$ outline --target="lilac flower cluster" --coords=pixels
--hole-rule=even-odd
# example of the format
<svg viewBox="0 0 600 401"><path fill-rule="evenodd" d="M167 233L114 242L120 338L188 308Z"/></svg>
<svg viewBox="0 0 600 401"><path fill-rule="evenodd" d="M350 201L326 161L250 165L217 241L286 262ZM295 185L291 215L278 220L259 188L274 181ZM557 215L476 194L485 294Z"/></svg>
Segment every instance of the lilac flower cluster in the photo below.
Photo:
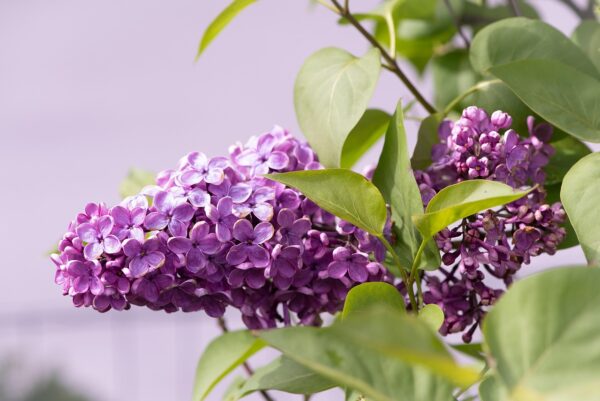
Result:
<svg viewBox="0 0 600 401"><path fill-rule="evenodd" d="M424 303L434 303L443 308L446 318L441 330L442 334L464 332L463 340L469 343L488 306L494 303L504 290L495 287L494 281L509 285L522 265L530 263L530 258L542 253L555 254L558 244L565 238L565 230L561 227L566 215L560 203L550 205L545 203L545 192L541 186L545 180L544 168L555 150L548 144L553 128L547 124L534 125L533 117L528 118L529 138L522 138L511 128L512 120L508 114L497 110L490 116L481 108L469 107L463 111L461 118L457 122L445 121L439 127L440 143L432 149L433 164L425 170L415 172L425 206L438 191L451 184L470 179L485 179L503 182L515 188L536 184L541 185L524 198L496 210L489 210L463 220L460 224L445 229L435 237L441 253L443 266L436 272L423 276L427 289L424 293Z"/></svg>
<svg viewBox="0 0 600 401"><path fill-rule="evenodd" d="M321 324L320 313L334 313L340 309L349 289L360 282L388 280L388 276L381 263L385 257L385 249L377 239L322 210L297 191L262 177L266 173L322 168L312 149L280 128L276 129L230 148L230 157L207 158L203 153L193 152L182 158L176 169L163 171L157 177L157 185L145 188L139 195L125 199L121 204L108 209L104 204L88 204L70 225L59 245L59 253L51 255L56 267L56 281L77 306L90 306L99 311L122 310L137 305L169 312L202 310L212 317L221 317L228 305L239 309L246 325L251 328L273 327L280 323Z"/></svg>

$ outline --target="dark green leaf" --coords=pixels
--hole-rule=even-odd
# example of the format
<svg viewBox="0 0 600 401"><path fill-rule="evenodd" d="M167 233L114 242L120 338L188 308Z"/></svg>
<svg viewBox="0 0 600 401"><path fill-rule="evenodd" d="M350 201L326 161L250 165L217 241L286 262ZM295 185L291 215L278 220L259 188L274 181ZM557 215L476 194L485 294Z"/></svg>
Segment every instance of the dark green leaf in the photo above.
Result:
<svg viewBox="0 0 600 401"><path fill-rule="evenodd" d="M300 127L323 164L328 167L339 167L344 143L351 130L355 127L364 113L378 81L381 66L379 49L371 49L363 58L357 58L345 51L337 48L325 48L311 55L302 66L295 83L294 96L295 109Z"/></svg>
<svg viewBox="0 0 600 401"><path fill-rule="evenodd" d="M391 117L386 112L376 109L367 109L357 124L348 135L343 146L340 167L345 168L351 168L384 134L389 124Z"/></svg>
<svg viewBox="0 0 600 401"><path fill-rule="evenodd" d="M544 185L551 185L560 183L565 175L573 165L582 158L591 153L591 151L587 145L575 138L571 137L566 137L563 139L551 143L554 148L556 153L551 157L549 164L544 169L547 175Z"/></svg>
<svg viewBox="0 0 600 401"><path fill-rule="evenodd" d="M480 76L472 69L467 51L463 49L458 49L432 59L432 66L433 82L435 90L435 95L434 100L438 108L443 109L456 98L476 84L480 80Z"/></svg>
<svg viewBox="0 0 600 401"><path fill-rule="evenodd" d="M388 305L391 308L400 312L404 312L405 308L404 300L399 291L391 284L380 282L362 283L351 289L346 297L342 314L342 319L380 304Z"/></svg>
<svg viewBox="0 0 600 401"><path fill-rule="evenodd" d="M384 199L378 189L369 181L361 175L346 169L327 169L323 170L310 170L268 175L265 177L297 189L319 206L327 211L376 236L381 236L387 217L387 211Z"/></svg>
<svg viewBox="0 0 600 401"><path fill-rule="evenodd" d="M249 331L244 330L225 333L210 343L199 360L196 373L193 396L193 401L199 401L204 400L215 386L229 373L265 346L263 341L252 336Z"/></svg>
<svg viewBox="0 0 600 401"><path fill-rule="evenodd" d="M482 361L486 361L483 353L482 344L480 343L469 343L467 344L455 344L450 346L457 351L469 356L473 358Z"/></svg>
<svg viewBox="0 0 600 401"><path fill-rule="evenodd" d="M523 60L546 60L559 62L594 77L600 77L599 73L591 62L581 50L559 31L551 26L541 21L524 18L510 18L492 24L482 30L475 36L470 50L471 62L476 71L483 73L489 72L493 67L501 66Z"/></svg>
<svg viewBox="0 0 600 401"><path fill-rule="evenodd" d="M387 130L383 149L373 177L373 182L380 190L385 200L391 207L395 241L394 246L404 268L409 270L412 265L421 241L421 237L412 222L412 216L423 213L423 205L420 192L413 173L409 156L401 104L397 105L396 111ZM422 266L438 268L440 264L438 247L430 246L423 260Z"/></svg>
<svg viewBox="0 0 600 401"><path fill-rule="evenodd" d="M256 2L256 0L233 0L212 22L207 28L204 33L199 46L196 58L197 60L201 55L208 46L229 23L244 9L248 6Z"/></svg>
<svg viewBox="0 0 600 401"><path fill-rule="evenodd" d="M600 209L598 205L600 201L600 153L594 153L585 157L575 164L564 177L560 195L562 203L577 234L578 238L588 262L593 265L600 265L600 231L598 227L600 220Z"/></svg>
<svg viewBox="0 0 600 401"><path fill-rule="evenodd" d="M600 393L600 328L600 291L600 270L582 267L568 267L549 271L529 277L515 283L487 315L483 325L486 348L493 359L492 367L500 384L507 389L508 395L505 399L520 400L587 401L597 400Z"/></svg>
<svg viewBox="0 0 600 401"><path fill-rule="evenodd" d="M129 172L126 178L121 182L119 191L122 198L139 194L145 186L155 184L155 174L151 172L144 170L136 168L132 168Z"/></svg>
<svg viewBox="0 0 600 401"><path fill-rule="evenodd" d="M596 21L588 20L582 22L573 33L572 38L574 42L578 45L591 60L600 72L600 23Z"/></svg>
<svg viewBox="0 0 600 401"><path fill-rule="evenodd" d="M413 216L413 220L421 233L425 238L429 238L452 223L481 211L512 202L528 194L531 190L523 191L518 191L503 183L487 180L470 180L451 185L443 189L432 198L427 207L425 214Z"/></svg>
<svg viewBox="0 0 600 401"><path fill-rule="evenodd" d="M579 71L558 62L549 60L523 60L509 64L493 67L490 72L506 83L517 96L534 111L547 121L570 134L582 140L600 143L600 81Z"/></svg>
<svg viewBox="0 0 600 401"><path fill-rule="evenodd" d="M418 133L417 141L411 160L411 165L414 170L423 170L430 166L432 162L431 154L433 146L439 142L438 128L443 118L441 114L437 113L429 116L422 121Z"/></svg>

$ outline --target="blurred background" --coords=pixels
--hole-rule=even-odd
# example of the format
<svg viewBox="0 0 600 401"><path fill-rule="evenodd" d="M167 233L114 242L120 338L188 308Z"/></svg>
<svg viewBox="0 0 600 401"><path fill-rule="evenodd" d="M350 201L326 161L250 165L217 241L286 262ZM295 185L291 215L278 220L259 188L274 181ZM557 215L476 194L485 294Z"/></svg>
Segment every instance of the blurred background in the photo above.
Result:
<svg viewBox="0 0 600 401"><path fill-rule="evenodd" d="M202 31L226 4L225 0L101 0L0 0L0 222L1 276L0 289L0 401L43 401L190 400L196 362L208 342L220 333L214 321L201 314L166 314L138 309L100 314L90 309L76 309L53 282L54 266L47 255L78 211L89 201L103 201L110 205L119 202L118 185L132 166L157 171L174 166L181 156L195 149L211 155L225 154L229 145L280 124L298 133L291 93L296 73L307 56L323 46L338 46L360 55L367 49L364 39L351 29L337 25L335 16L323 7L310 5L308 0L263 0L245 10L209 48L198 63L193 60ZM577 23L576 17L556 0L531 0L541 15L569 35ZM391 112L399 97L412 98L396 78L384 72L371 105ZM538 257L526 273L542 267L584 262L580 249L571 249L554 258ZM428 71L421 77L405 65L412 78L429 93ZM377 1L355 0L356 8L367 9ZM417 124L408 123L410 138L414 145ZM231 326L240 326L236 313L230 314ZM223 385L214 394L212 400L219 400ZM413 114L424 116L424 112L415 107Z"/></svg>

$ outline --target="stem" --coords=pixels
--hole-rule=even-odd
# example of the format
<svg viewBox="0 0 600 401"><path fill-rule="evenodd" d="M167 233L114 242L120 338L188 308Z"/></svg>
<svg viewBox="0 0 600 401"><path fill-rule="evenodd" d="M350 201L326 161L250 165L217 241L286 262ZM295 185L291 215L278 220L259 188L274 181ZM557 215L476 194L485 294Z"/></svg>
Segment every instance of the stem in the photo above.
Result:
<svg viewBox="0 0 600 401"><path fill-rule="evenodd" d="M572 0L558 0L563 4L573 11L581 20L588 19L595 19L594 10L594 1L590 0L587 7L583 10L578 7Z"/></svg>
<svg viewBox="0 0 600 401"><path fill-rule="evenodd" d="M225 319L221 317L217 319L217 323L219 327L223 333L228 333L229 331ZM248 376L252 376L254 373L253 369L250 366L245 360L242 365ZM265 401L276 401L265 391L260 389L259 393L261 394Z"/></svg>
<svg viewBox="0 0 600 401"><path fill-rule="evenodd" d="M456 27L457 31L459 35L465 43L467 50L470 46L470 42L467 36L464 32L460 21L458 17L454 11L452 6L450 2L450 0L444 0L446 6L450 15L451 16Z"/></svg>
<svg viewBox="0 0 600 401"><path fill-rule="evenodd" d="M334 7L325 0L317 0L317 2L330 10L337 14L339 14L338 9Z"/></svg>
<svg viewBox="0 0 600 401"><path fill-rule="evenodd" d="M418 267L420 263L424 250L428 241L425 239L423 239L418 249L413 262L409 279L409 282L411 286L414 282L418 271Z"/></svg>
<svg viewBox="0 0 600 401"><path fill-rule="evenodd" d="M484 81L477 84L473 86L466 91L461 94L449 103L446 107L443 112L444 117L448 115L460 102L470 95L478 91L486 88L489 86L501 83L500 79L494 79L492 80Z"/></svg>
<svg viewBox="0 0 600 401"><path fill-rule="evenodd" d="M351 13L348 8L342 7L338 0L330 0L338 10L338 14L347 20L352 25L375 47L380 50L383 58L386 62L389 68L403 83L427 111L431 114L436 113L436 109L429 103L413 84L400 68L397 62L379 42L369 33Z"/></svg>
<svg viewBox="0 0 600 401"><path fill-rule="evenodd" d="M517 2L517 0L508 0L509 6L510 6L512 10L514 15L518 17L523 15L522 14L522 13L519 6Z"/></svg>
<svg viewBox="0 0 600 401"><path fill-rule="evenodd" d="M395 263L398 268L401 278L402 282L405 284L412 308L414 309L415 313L418 313L418 305L415 298L413 291L412 285L410 285L410 280L398 256L395 251L391 245L382 234L379 238L387 250L391 255Z"/></svg>

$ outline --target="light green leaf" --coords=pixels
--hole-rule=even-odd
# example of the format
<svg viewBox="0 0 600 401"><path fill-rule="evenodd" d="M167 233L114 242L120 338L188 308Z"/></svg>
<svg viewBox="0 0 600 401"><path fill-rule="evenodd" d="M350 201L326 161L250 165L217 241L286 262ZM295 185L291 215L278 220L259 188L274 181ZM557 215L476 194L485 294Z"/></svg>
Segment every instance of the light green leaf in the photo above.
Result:
<svg viewBox="0 0 600 401"><path fill-rule="evenodd" d="M224 394L223 393L222 401L237 401L242 398L242 394L240 392L242 387L246 381L243 376L235 376L227 388Z"/></svg>
<svg viewBox="0 0 600 401"><path fill-rule="evenodd" d="M600 269L569 267L549 271L529 277L515 283L490 311L483 324L486 349L493 359L493 368L500 382L508 391L508 399L515 401L595 401L599 399L600 389L600 322L600 291Z"/></svg>
<svg viewBox="0 0 600 401"><path fill-rule="evenodd" d="M404 299L398 290L393 285L382 282L370 282L363 283L351 289L346 297L342 314L343 319L353 315L358 312L364 311L374 307L376 305L386 305L400 313L404 313L405 309Z"/></svg>
<svg viewBox="0 0 600 401"><path fill-rule="evenodd" d="M485 210L512 202L528 194L532 190L518 191L503 183L487 180L468 180L444 188L433 197L427 206L425 214L414 216L413 220L421 233L426 238L431 237L444 228L461 219Z"/></svg>
<svg viewBox="0 0 600 401"><path fill-rule="evenodd" d="M481 383L479 387L479 394L482 401L509 401L507 391L496 376L490 375L484 379ZM531 400L522 400L525 401L538 401L533 399Z"/></svg>
<svg viewBox="0 0 600 401"><path fill-rule="evenodd" d="M412 216L424 213L421 195L412 170L403 119L403 114L400 102L386 133L384 145L378 164L373 177L373 183L378 187L387 203L391 206L395 240L394 247L405 269L410 270L421 241L420 235L412 223ZM438 268L440 264L438 248L431 245L426 253L421 266Z"/></svg>
<svg viewBox="0 0 600 401"><path fill-rule="evenodd" d="M265 346L263 341L254 337L249 331L244 330L226 333L211 342L205 350L198 363L195 380L193 395L193 401L199 401L204 400L216 385L229 373Z"/></svg>
<svg viewBox="0 0 600 401"><path fill-rule="evenodd" d="M572 36L572 40L578 45L591 60L600 72L600 23L596 21L587 20L584 21L577 27Z"/></svg>
<svg viewBox="0 0 600 401"><path fill-rule="evenodd" d="M520 17L507 19L491 24L482 30L475 36L470 50L471 62L476 71L483 73L489 72L492 68L519 61L533 59L559 62L594 77L600 77L599 73L586 55L578 47L559 31L553 27L539 20L532 20Z"/></svg>
<svg viewBox="0 0 600 401"><path fill-rule="evenodd" d="M473 358L482 361L486 361L483 353L482 344L480 343L467 343L465 344L454 344L450 346L457 351L469 356Z"/></svg>
<svg viewBox="0 0 600 401"><path fill-rule="evenodd" d="M278 174L270 174L265 177L297 189L317 205L340 218L376 236L381 236L387 217L387 211L384 199L378 189L369 181L365 177L350 170L342 169L326 169L324 170L312 170L300 171Z"/></svg>
<svg viewBox="0 0 600 401"><path fill-rule="evenodd" d="M327 390L336 386L331 381L317 374L289 358L284 356L276 359L271 363L256 370L254 374L240 388L240 398L254 392L262 390L276 390L296 394L313 394Z"/></svg>
<svg viewBox="0 0 600 401"><path fill-rule="evenodd" d="M555 153L550 159L550 161L544 169L547 175L544 184L545 186L562 183L563 178L570 168L582 158L591 153L591 151L586 144L573 137L568 136L560 140L552 142L551 146L555 149Z"/></svg>
<svg viewBox="0 0 600 401"><path fill-rule="evenodd" d="M428 116L422 121L418 132L417 141L411 160L411 165L414 170L424 170L432 164L431 154L433 146L439 142L439 137L438 132L439 126L443 119L443 116L439 113Z"/></svg>
<svg viewBox="0 0 600 401"><path fill-rule="evenodd" d="M204 51L215 38L240 12L248 6L256 2L256 0L233 0L210 24L205 31L201 40L196 57L196 61L201 56Z"/></svg>
<svg viewBox="0 0 600 401"><path fill-rule="evenodd" d="M431 329L435 331L439 330L442 325L444 321L444 314L442 310L438 305L434 304L427 304L419 311L418 318L428 325Z"/></svg>
<svg viewBox="0 0 600 401"><path fill-rule="evenodd" d="M299 124L304 134L324 165L328 167L339 167L343 147L347 137L363 115L376 86L380 72L380 52L376 49L370 49L364 57L358 58L343 50L336 48L324 48L309 57L301 68L295 83L294 96L295 109Z"/></svg>
<svg viewBox="0 0 600 401"><path fill-rule="evenodd" d="M350 169L384 134L390 122L390 115L383 111L376 109L367 109L357 124L348 135L343 146L340 167Z"/></svg>
<svg viewBox="0 0 600 401"><path fill-rule="evenodd" d="M155 174L151 172L144 170L136 168L131 168L126 178L121 182L119 190L121 197L124 198L130 196L138 195L145 186L155 184Z"/></svg>
<svg viewBox="0 0 600 401"><path fill-rule="evenodd" d="M600 153L594 153L585 157L575 164L564 177L560 195L562 203L570 219L589 264L594 265L600 264L600 231L598 227L600 220L600 209L598 205L600 201Z"/></svg>
<svg viewBox="0 0 600 401"><path fill-rule="evenodd" d="M509 64L493 67L490 72L503 81L529 107L547 121L570 134L582 140L600 143L600 81L579 71L558 62L549 60L523 60Z"/></svg>
<svg viewBox="0 0 600 401"><path fill-rule="evenodd" d="M426 324L413 317L384 308L349 317L327 328L296 327L260 333L260 337L292 359L323 376L330 379L340 386L348 387L357 391L374 401L433 401L450 399L452 387L446 380L451 380L459 386L468 386L478 379L478 373L470 369L456 365L442 343Z"/></svg>

